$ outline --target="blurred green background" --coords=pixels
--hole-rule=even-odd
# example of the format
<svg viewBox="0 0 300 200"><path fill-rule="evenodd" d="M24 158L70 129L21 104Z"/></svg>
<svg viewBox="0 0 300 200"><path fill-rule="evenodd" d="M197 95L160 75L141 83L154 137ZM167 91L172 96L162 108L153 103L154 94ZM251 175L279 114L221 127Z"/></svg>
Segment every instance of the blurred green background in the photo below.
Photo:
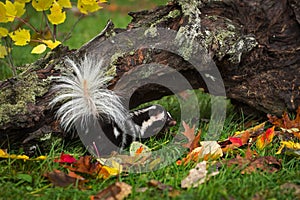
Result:
<svg viewBox="0 0 300 200"><path fill-rule="evenodd" d="M101 32L109 19L111 19L117 28L125 28L131 20L131 17L127 15L128 12L133 11L137 11L151 9L159 5L165 5L169 0L109 0L108 4L104 4L104 8L94 13L81 17L80 21L74 26L80 17L80 13L76 8L76 3L73 1L74 8L67 10L67 17L65 22L57 26L58 34L58 39L61 40L71 31L71 37L62 43L72 49L77 49ZM46 53L39 55L31 54L32 47L37 44L32 43L31 45L23 46L13 46L12 57L14 65L18 67L18 71L22 71L22 67L19 67L27 63L31 63L42 57ZM44 23L44 17L41 12L36 12L29 3L27 6L27 12L21 17L27 20L37 28L40 30L44 28L40 25ZM0 59L0 80L7 78L12 76L12 70L5 64L6 58L3 59ZM13 24L5 24L1 23L0 27L6 27L11 31L16 27L28 28L27 26L23 26L17 19ZM2 45L4 45L4 41L2 40Z"/></svg>

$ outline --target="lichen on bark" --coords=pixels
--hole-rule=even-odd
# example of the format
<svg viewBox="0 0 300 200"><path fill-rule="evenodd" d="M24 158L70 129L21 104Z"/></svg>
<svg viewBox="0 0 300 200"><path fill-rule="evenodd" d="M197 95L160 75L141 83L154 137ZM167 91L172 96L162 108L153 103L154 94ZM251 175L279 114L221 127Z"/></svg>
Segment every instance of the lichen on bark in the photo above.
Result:
<svg viewBox="0 0 300 200"><path fill-rule="evenodd" d="M31 112L30 111L27 105L31 103L35 105L37 97L42 97L46 93L47 93L50 87L50 78L39 80L37 74L34 72L29 72L27 68L23 73L19 74L16 78L10 80L12 85L13 83L13 87L7 87L2 89L0 95L0 127L7 123L9 123L12 119L16 120L15 115L19 114L25 115Z"/></svg>

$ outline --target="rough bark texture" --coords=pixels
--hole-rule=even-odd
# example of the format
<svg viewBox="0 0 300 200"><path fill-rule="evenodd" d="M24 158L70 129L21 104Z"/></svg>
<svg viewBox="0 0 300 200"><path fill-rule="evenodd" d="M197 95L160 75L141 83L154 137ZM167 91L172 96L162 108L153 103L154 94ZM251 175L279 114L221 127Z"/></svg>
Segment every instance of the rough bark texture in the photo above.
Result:
<svg viewBox="0 0 300 200"><path fill-rule="evenodd" d="M204 80L194 67L182 57L171 52L156 49L142 48L127 52L119 52L117 47L113 48L107 42L110 37L144 26L149 33L159 27L173 30L180 34L188 34L190 39L194 40L204 48L207 53L215 62L223 78L227 96L239 105L250 108L254 112L258 111L280 115L285 110L295 111L300 104L300 3L296 0L256 0L198 1L194 0L184 1L179 0L165 6L159 7L153 10L134 13L129 13L133 18L127 30L115 29L110 21L106 28L94 39L76 51L70 51L64 47L60 47L35 63L26 66L27 70L19 76L0 83L0 146L9 142L11 144L17 141L25 143L48 132L60 132L58 126L48 105L54 94L50 89L52 84L51 77L59 75L61 71L65 70L62 60L65 55L75 59L80 58L87 52L105 58L105 63L115 68L115 77L109 88L113 89L120 78L127 75L129 71L150 63L157 63L170 66L180 72L190 83L195 88L201 87L207 89ZM170 90L156 85L146 85L134 92L129 104L133 107L142 103L170 94ZM171 77L175 74L163 71L161 76L148 76L144 74L145 78L155 81ZM118 86L125 89L127 84ZM133 88L129 93L138 88Z"/></svg>

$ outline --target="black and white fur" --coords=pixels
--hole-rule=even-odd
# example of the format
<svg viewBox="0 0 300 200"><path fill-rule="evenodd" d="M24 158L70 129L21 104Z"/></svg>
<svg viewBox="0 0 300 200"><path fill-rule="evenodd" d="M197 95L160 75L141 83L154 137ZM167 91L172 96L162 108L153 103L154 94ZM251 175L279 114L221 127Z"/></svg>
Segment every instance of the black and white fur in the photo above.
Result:
<svg viewBox="0 0 300 200"><path fill-rule="evenodd" d="M129 115L130 117L127 122L125 127L126 132L116 124L107 122L101 122L101 126L104 132L111 142L120 147L125 147L129 145L132 141L137 140L143 141L148 138L155 135L166 128L175 125L176 123L171 116L170 113L165 110L162 106L158 105L153 105L148 107L133 111Z"/></svg>
<svg viewBox="0 0 300 200"><path fill-rule="evenodd" d="M70 59L66 59L66 64L71 67L73 72L66 73L56 79L57 83L54 89L58 95L49 103L52 107L57 104L61 104L56 113L56 117L60 120L61 127L67 132L79 125L82 134L88 134L89 126L91 122L99 122L104 133L113 144L123 148L129 145L132 140L147 138L157 133L167 125L173 125L174 123L169 113L161 106L155 105L142 109L130 112L125 109L119 96L112 91L107 89L107 83L114 78L108 75L108 70L102 66L102 62L92 57L85 56L81 62L77 63Z"/></svg>

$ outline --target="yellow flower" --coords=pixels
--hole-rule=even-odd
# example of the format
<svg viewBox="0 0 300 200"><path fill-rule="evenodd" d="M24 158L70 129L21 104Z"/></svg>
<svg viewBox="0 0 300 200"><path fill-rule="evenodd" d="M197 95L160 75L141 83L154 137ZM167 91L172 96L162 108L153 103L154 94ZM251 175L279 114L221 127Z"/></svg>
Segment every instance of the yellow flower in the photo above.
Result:
<svg viewBox="0 0 300 200"><path fill-rule="evenodd" d="M56 1L61 7L66 8L72 8L72 6L70 0L56 0Z"/></svg>
<svg viewBox="0 0 300 200"><path fill-rule="evenodd" d="M0 27L0 38L5 37L8 35L8 30L6 28Z"/></svg>
<svg viewBox="0 0 300 200"><path fill-rule="evenodd" d="M5 4L2 2L0 2L0 22L7 22L6 11Z"/></svg>
<svg viewBox="0 0 300 200"><path fill-rule="evenodd" d="M47 15L48 18L51 23L56 25L60 24L64 22L66 18L66 13L64 12L62 12L62 7L57 3L55 1L50 9L51 13Z"/></svg>
<svg viewBox="0 0 300 200"><path fill-rule="evenodd" d="M15 1L14 4L16 11L17 11L16 16L20 17L24 14L26 10L25 9L25 3L22 3Z"/></svg>
<svg viewBox="0 0 300 200"><path fill-rule="evenodd" d="M54 1L55 0L32 0L32 6L36 9L34 10L41 11L48 10L51 6Z"/></svg>
<svg viewBox="0 0 300 200"><path fill-rule="evenodd" d="M6 12L6 16L7 22L9 22L13 21L16 15L17 15L17 11L15 5L11 2L7 0L5 6Z"/></svg>
<svg viewBox="0 0 300 200"><path fill-rule="evenodd" d="M9 35L14 42L15 45L22 46L27 45L30 41L30 34L29 30L23 29L19 29L13 32L9 33Z"/></svg>
<svg viewBox="0 0 300 200"><path fill-rule="evenodd" d="M32 0L15 0L15 2L24 3L30 2Z"/></svg>
<svg viewBox="0 0 300 200"><path fill-rule="evenodd" d="M84 0L78 0L77 6L80 12L84 14L86 14L90 13L95 12L100 9L103 7L99 6L99 3L102 3L103 1L102 2L100 1Z"/></svg>
<svg viewBox="0 0 300 200"><path fill-rule="evenodd" d="M53 49L59 45L60 43L61 45L61 42L56 40L54 43L52 40L42 40L42 42L46 44L48 48Z"/></svg>

